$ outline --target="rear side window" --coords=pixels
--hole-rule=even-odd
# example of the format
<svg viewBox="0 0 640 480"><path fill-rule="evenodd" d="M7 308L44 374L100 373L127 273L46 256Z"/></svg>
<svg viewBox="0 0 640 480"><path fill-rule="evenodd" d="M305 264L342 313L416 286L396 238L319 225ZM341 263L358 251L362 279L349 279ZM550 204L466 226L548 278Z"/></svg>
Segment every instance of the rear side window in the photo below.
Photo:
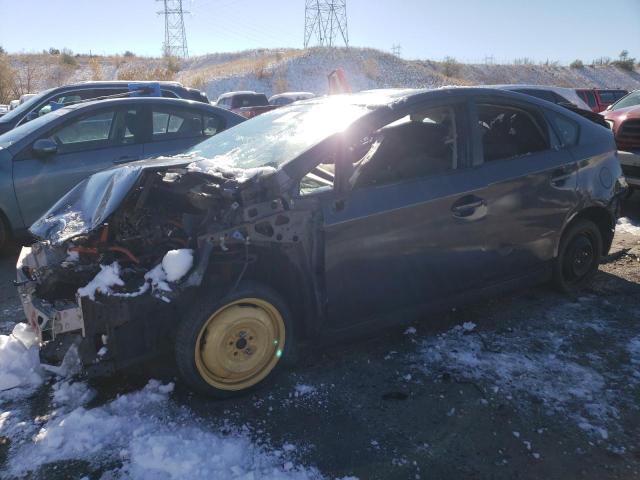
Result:
<svg viewBox="0 0 640 480"><path fill-rule="evenodd" d="M579 127L577 123L570 119L562 115L555 112L548 112L554 125L563 147L575 146L578 142L579 136Z"/></svg>
<svg viewBox="0 0 640 480"><path fill-rule="evenodd" d="M231 105L233 109L237 108L256 106L265 106L269 105L268 100L265 95L241 94L233 97Z"/></svg>
<svg viewBox="0 0 640 480"><path fill-rule="evenodd" d="M481 133L484 161L494 161L517 157L550 149L547 126L537 113L519 107L496 104L477 104L478 124Z"/></svg>
<svg viewBox="0 0 640 480"><path fill-rule="evenodd" d="M624 93L620 91L610 91L602 90L598 92L598 93L602 103L611 104L623 97Z"/></svg>
<svg viewBox="0 0 640 480"><path fill-rule="evenodd" d="M544 90L532 89L519 89L514 91L525 94L530 95L556 104L556 98L553 93L554 92Z"/></svg>
<svg viewBox="0 0 640 480"><path fill-rule="evenodd" d="M216 135L223 127L222 120L218 117L214 115L204 115L196 111L172 109L154 109L152 113L153 129L153 140L158 141L182 138L190 138Z"/></svg>

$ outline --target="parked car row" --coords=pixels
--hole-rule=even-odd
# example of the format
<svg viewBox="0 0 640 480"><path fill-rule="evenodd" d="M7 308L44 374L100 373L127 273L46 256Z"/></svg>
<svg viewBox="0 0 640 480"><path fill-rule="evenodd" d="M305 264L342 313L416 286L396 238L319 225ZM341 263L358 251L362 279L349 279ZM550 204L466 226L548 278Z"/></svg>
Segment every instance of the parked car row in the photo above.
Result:
<svg viewBox="0 0 640 480"><path fill-rule="evenodd" d="M114 166L83 179L33 224L29 231L39 241L22 251L17 266L18 287L27 319L43 341L42 356L55 363L74 344L88 374L103 374L119 370L154 355L172 353L184 382L195 390L220 398L247 392L269 381L281 367L295 358L296 346L370 329L514 288L551 280L563 291L579 288L593 276L612 241L620 200L627 190L611 129L576 112L578 97L556 89L534 88L563 98L551 102L515 91L530 87L504 86L497 88L445 88L433 90L385 90L315 98L278 107L246 121L232 112L251 91L221 97L226 110L195 102L151 98L111 100L66 107L28 122L0 137L1 165L11 166L6 196L33 186L44 196L50 180L73 174L73 161L84 168L95 156L100 166L167 151L155 142L155 134L181 142L183 131L198 132L184 140L197 143L173 158L158 156L122 167ZM38 198L23 195L13 206L26 226L36 215ZM107 286L98 276L106 270L112 280ZM75 150L78 145L97 147L92 152Z"/></svg>

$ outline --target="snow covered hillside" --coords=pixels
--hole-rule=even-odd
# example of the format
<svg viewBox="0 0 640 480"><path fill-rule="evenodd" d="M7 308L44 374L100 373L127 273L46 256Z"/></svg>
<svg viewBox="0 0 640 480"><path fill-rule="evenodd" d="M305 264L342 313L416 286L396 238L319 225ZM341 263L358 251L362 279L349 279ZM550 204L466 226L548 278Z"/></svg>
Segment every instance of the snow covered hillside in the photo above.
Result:
<svg viewBox="0 0 640 480"><path fill-rule="evenodd" d="M573 87L618 88L635 89L640 88L640 73L624 71L613 66L589 66L575 68L551 65L515 64L504 65L484 64L464 64L426 60L406 60L382 51L366 48L313 48L308 50L292 49L270 50L266 49L229 53L218 53L195 57L169 65L163 59L136 57L75 57L75 65L64 64L54 55L12 55L12 65L21 77L29 77L33 91L68 83L90 80L139 79L175 79L187 85L204 89L213 100L220 94L230 90L249 89L271 94L286 91L309 91L324 95L327 89L326 75L339 66L343 68L354 90L390 87L429 87L433 86L513 83L542 84Z"/></svg>

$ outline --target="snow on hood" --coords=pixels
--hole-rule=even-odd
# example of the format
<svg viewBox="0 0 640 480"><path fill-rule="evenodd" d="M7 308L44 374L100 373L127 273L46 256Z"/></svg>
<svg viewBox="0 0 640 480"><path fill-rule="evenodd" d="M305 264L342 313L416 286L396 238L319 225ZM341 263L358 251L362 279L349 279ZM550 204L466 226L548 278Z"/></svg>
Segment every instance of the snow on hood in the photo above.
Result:
<svg viewBox="0 0 640 480"><path fill-rule="evenodd" d="M236 148L224 155L218 155L211 159L202 159L190 163L187 167L188 171L195 172L199 172L216 176L222 176L226 178L234 178L238 183L243 183L256 177L272 174L276 172L275 168L270 166L266 166L254 168L242 169L233 166L239 149Z"/></svg>

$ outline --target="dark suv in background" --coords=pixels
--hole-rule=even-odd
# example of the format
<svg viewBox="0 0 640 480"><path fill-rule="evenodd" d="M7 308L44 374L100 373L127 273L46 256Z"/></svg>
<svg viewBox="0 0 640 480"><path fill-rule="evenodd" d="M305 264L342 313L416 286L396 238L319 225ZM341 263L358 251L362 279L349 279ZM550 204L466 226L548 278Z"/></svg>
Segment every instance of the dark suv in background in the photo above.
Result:
<svg viewBox="0 0 640 480"><path fill-rule="evenodd" d="M132 91L131 85L151 84L151 82L105 81L101 82L85 82L67 85L47 90L35 95L15 109L0 117L0 134L7 132L20 125L39 117L51 110L51 101L56 104L67 105L93 99L117 95L125 95ZM152 82L160 87L160 96L170 98L178 98L210 103L205 93L196 89L188 88L177 82Z"/></svg>

